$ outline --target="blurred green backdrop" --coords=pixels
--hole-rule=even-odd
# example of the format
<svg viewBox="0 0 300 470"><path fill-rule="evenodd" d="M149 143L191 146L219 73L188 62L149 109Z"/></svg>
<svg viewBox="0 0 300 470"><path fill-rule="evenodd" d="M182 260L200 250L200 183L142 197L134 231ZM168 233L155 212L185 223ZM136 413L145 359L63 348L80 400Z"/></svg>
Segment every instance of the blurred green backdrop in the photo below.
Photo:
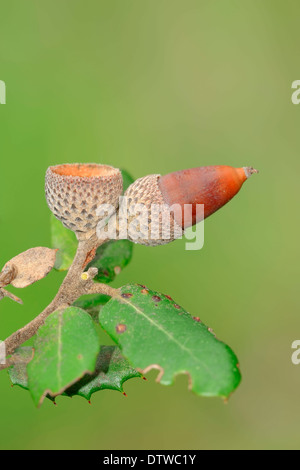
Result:
<svg viewBox="0 0 300 470"><path fill-rule="evenodd" d="M44 196L44 175L48 165L69 162L101 162L125 168L137 178L150 173L164 173L194 166L221 164L237 166L251 165L260 169L260 175L251 178L232 202L205 222L205 247L200 251L184 251L184 239L159 248L136 247L132 264L118 277L115 287L134 280L169 294L194 315L201 317L239 356L244 381L225 406L221 400L200 398L187 391L187 377L179 377L172 388L155 384L155 372L149 374L147 382L136 379L125 384L128 399L115 392L100 392L93 397L91 406L78 397L71 400L59 398L57 408L48 401L37 411L28 393L18 388L11 389L6 372L0 373L0 448L5 449L135 449L300 448L300 367L291 364L291 342L300 337L299 300L299 201L300 107L291 104L291 83L300 78L298 51L300 5L298 1L256 0L84 0L26 0L0 1L0 77L7 85L7 104L0 106L1 166L0 205L1 266L10 258L32 246L50 245L49 213ZM1 340L32 319L54 296L64 275L53 272L45 279L21 292L23 308L5 298L0 305L0 334Z"/></svg>

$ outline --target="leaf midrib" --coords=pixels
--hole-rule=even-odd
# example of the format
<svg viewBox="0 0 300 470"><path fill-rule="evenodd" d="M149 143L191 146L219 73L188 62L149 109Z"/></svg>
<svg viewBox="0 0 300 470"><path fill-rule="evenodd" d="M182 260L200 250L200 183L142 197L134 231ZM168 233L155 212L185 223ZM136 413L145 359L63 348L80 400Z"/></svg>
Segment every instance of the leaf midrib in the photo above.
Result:
<svg viewBox="0 0 300 470"><path fill-rule="evenodd" d="M169 339L177 344L181 349L185 351L197 362L206 369L209 374L209 375L213 377L213 375L211 371L205 363L204 363L188 349L174 338L174 336L172 335L160 325L156 322L148 317L140 308L136 306L126 299L120 296L118 296L119 300L122 302L127 304L135 309L137 313L141 315L145 318L153 325L156 327L166 335Z"/></svg>

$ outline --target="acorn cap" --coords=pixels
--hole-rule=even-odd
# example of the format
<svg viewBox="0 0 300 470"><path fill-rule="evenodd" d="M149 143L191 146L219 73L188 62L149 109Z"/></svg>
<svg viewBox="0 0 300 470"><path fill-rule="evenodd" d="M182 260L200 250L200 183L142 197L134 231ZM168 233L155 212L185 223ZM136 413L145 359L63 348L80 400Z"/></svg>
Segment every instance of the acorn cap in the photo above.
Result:
<svg viewBox="0 0 300 470"><path fill-rule="evenodd" d="M96 212L98 207L103 204L110 204L116 209L119 203L119 197L122 193L123 187L122 175L119 169L107 165L95 164L77 164L66 164L49 167L46 173L46 180L45 187L47 203L50 209L57 219L61 221L65 227L75 232L79 239L89 238L96 229L97 223L108 215L97 216Z"/></svg>

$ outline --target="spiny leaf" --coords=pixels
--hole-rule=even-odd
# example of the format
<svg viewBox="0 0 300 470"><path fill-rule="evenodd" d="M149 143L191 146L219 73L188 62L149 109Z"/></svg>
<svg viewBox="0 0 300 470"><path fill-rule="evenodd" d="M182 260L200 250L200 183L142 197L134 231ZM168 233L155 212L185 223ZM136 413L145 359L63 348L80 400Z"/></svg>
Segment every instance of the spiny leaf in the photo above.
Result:
<svg viewBox="0 0 300 470"><path fill-rule="evenodd" d="M129 240L112 240L98 247L96 255L92 262L89 264L87 269L91 267L95 267L98 268L98 273L94 280L98 282L107 283L112 282L115 278L130 261L132 257L133 245Z"/></svg>
<svg viewBox="0 0 300 470"><path fill-rule="evenodd" d="M61 394L74 383L88 373L92 374L95 370L96 362L100 347L98 335L94 324L91 318L87 313L80 309L75 307L71 307L64 310L59 310L50 315L46 320L44 324L38 331L34 344L35 354L33 360L27 365L28 381L28 386L33 399L36 405L40 405L47 394L53 397Z"/></svg>
<svg viewBox="0 0 300 470"><path fill-rule="evenodd" d="M18 355L21 361L8 368L8 372L12 385L17 386L25 390L29 391L28 384L27 364L32 360L34 353L33 347L21 347L17 348L14 355ZM46 398L55 403L55 398L47 394Z"/></svg>
<svg viewBox="0 0 300 470"><path fill-rule="evenodd" d="M143 286L129 284L120 289L118 297L110 300L100 311L100 324L121 348L124 355L134 367L144 373L153 368L161 370L157 380L164 385L172 385L177 374L187 373L189 377L190 388L198 395L228 397L238 385L241 379L236 356L227 345L215 338L214 334L202 323L198 317L193 317L169 297L148 289Z"/></svg>
<svg viewBox="0 0 300 470"><path fill-rule="evenodd" d="M35 247L37 248L32 248L18 255L7 262L2 271L3 279L1 280L5 283L4 279L6 278L6 282L17 288L24 288L44 278L51 271L54 266L56 258L56 249L52 249L44 247ZM11 276L7 278L6 272Z"/></svg>
<svg viewBox="0 0 300 470"><path fill-rule="evenodd" d="M141 374L131 367L127 360L122 355L119 348L115 346L102 346L97 361L96 370L92 377L88 375L68 389L64 393L70 396L78 395L90 400L92 394L98 391L109 389L123 392L123 383L132 378L141 377Z"/></svg>
<svg viewBox="0 0 300 470"><path fill-rule="evenodd" d="M122 355L120 349L116 346L102 346L97 359L96 368L94 374L85 376L72 386L61 395L66 396L73 396L77 395L89 400L94 392L104 390L113 390L123 392L123 384L130 379L141 377L140 373L131 367L127 360ZM33 357L33 347L23 347L17 349L15 353L20 357L20 362L9 368L8 373L12 384L19 386L25 390L29 390L28 385L27 364ZM53 402L53 397L46 395Z"/></svg>
<svg viewBox="0 0 300 470"><path fill-rule="evenodd" d="M51 243L53 248L58 249L55 265L55 269L61 271L68 270L71 265L73 260L75 256L78 243L75 233L68 229L64 227L60 221L51 213Z"/></svg>

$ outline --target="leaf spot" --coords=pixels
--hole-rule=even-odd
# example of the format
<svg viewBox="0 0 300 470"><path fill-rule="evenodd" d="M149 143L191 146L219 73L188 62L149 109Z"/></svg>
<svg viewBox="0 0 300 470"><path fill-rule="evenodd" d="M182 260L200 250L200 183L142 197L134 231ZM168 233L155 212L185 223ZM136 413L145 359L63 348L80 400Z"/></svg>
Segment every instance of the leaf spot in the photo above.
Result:
<svg viewBox="0 0 300 470"><path fill-rule="evenodd" d="M125 298L129 298L133 297L133 294L131 293L123 293L122 292L121 297Z"/></svg>
<svg viewBox="0 0 300 470"><path fill-rule="evenodd" d="M164 296L171 301L173 300L171 296L165 294Z"/></svg>
<svg viewBox="0 0 300 470"><path fill-rule="evenodd" d="M121 273L121 267L119 266L115 266L114 269L115 274L117 275Z"/></svg>
<svg viewBox="0 0 300 470"><path fill-rule="evenodd" d="M118 324L116 327L116 331L118 334L122 334L123 333L127 330L127 326L124 324Z"/></svg>
<svg viewBox="0 0 300 470"><path fill-rule="evenodd" d="M201 323L201 321L200 317L194 316L193 319L198 322Z"/></svg>

